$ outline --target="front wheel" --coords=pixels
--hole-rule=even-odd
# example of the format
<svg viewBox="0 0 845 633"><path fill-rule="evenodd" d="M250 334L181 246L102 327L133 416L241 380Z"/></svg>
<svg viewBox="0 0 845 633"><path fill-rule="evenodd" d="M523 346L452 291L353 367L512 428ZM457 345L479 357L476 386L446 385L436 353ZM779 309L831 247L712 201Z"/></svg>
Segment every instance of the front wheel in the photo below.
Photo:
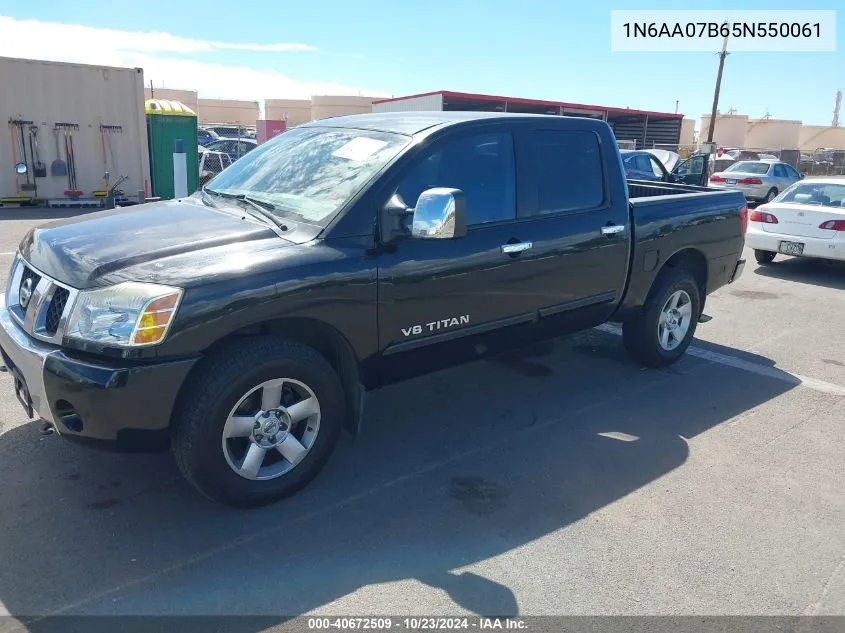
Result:
<svg viewBox="0 0 845 633"><path fill-rule="evenodd" d="M645 365L653 367L664 367L676 362L683 354L694 336L700 311L700 293L698 284L692 274L683 269L667 268L660 274L641 312L623 323L623 340L626 348L633 358Z"/></svg>
<svg viewBox="0 0 845 633"><path fill-rule="evenodd" d="M767 264L771 263L775 259L776 253L771 251L755 249L754 253L756 261L760 264Z"/></svg>
<svg viewBox="0 0 845 633"><path fill-rule="evenodd" d="M318 352L302 344L272 337L257 337L234 342L220 349L204 362L186 384L174 417L172 448L177 464L187 480L206 496L228 505L244 507L264 505L292 494L310 482L326 463L338 440L345 410L343 390L336 372Z"/></svg>

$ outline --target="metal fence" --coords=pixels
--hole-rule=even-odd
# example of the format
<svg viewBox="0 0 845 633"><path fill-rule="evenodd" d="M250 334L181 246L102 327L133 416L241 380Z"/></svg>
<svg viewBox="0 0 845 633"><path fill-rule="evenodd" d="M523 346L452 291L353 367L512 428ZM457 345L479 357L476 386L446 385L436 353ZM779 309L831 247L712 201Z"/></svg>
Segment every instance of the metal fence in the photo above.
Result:
<svg viewBox="0 0 845 633"><path fill-rule="evenodd" d="M779 160L791 165L806 175L823 176L840 176L845 175L845 150L826 148L819 148L813 151L801 151L797 149L779 148L726 148L722 154L714 156L715 170L720 171L734 162L742 160ZM650 149L663 149L678 153L683 160L698 149L698 144L669 145L665 144L654 144Z"/></svg>

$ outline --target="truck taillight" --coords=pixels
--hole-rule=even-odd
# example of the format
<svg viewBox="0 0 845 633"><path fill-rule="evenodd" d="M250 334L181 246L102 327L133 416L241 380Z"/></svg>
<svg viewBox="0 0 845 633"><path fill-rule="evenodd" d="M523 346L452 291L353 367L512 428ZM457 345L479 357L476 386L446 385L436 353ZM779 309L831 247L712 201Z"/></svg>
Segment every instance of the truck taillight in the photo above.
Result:
<svg viewBox="0 0 845 633"><path fill-rule="evenodd" d="M714 175L710 177L709 181L712 182L724 182L727 180L723 177Z"/></svg>
<svg viewBox="0 0 845 633"><path fill-rule="evenodd" d="M747 230L748 222L748 208L746 204L740 209L741 228L741 232L743 240L745 240Z"/></svg>
<svg viewBox="0 0 845 633"><path fill-rule="evenodd" d="M758 178L744 178L742 179L738 179L737 182L738 184L749 185L762 185L762 180Z"/></svg>
<svg viewBox="0 0 845 633"><path fill-rule="evenodd" d="M753 222L757 222L773 224L779 224L777 217L770 213L765 212L757 210L752 212L750 219Z"/></svg>
<svg viewBox="0 0 845 633"><path fill-rule="evenodd" d="M819 225L819 228L824 229L838 231L845 231L845 220L832 220L826 221Z"/></svg>

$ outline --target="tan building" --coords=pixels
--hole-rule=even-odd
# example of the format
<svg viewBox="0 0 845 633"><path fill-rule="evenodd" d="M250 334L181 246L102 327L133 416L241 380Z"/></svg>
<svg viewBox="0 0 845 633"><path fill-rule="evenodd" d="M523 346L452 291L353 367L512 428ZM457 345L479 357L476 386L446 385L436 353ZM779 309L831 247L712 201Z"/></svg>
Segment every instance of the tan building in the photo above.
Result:
<svg viewBox="0 0 845 633"><path fill-rule="evenodd" d="M257 101L248 101L199 98L198 103L198 118L200 124L237 124L255 127L257 121L260 117L259 105Z"/></svg>
<svg viewBox="0 0 845 633"><path fill-rule="evenodd" d="M311 116L312 120L317 120L325 118L348 115L369 113L372 112L372 103L373 99L369 97L353 96L338 96L318 95L311 97Z"/></svg>
<svg viewBox="0 0 845 633"><path fill-rule="evenodd" d="M801 129L799 139L799 147L802 152L812 152L820 148L826 148L845 149L845 127L818 126L804 125Z"/></svg>
<svg viewBox="0 0 845 633"><path fill-rule="evenodd" d="M685 119L682 122L680 137L679 142L682 145L691 145L695 143L695 119Z"/></svg>
<svg viewBox="0 0 845 633"><path fill-rule="evenodd" d="M749 119L744 144L745 148L770 149L774 150L781 149L798 149L801 126L801 121L772 119Z"/></svg>
<svg viewBox="0 0 845 633"><path fill-rule="evenodd" d="M265 99L264 103L265 107L265 119L277 121L287 121L288 128L307 122L311 120L311 100L269 99Z"/></svg>
<svg viewBox="0 0 845 633"><path fill-rule="evenodd" d="M722 146L727 147L736 147L740 148L745 147L745 140L748 127L749 118L745 115L729 115L717 114L713 137L713 141ZM707 140L711 116L709 115L702 115L700 123L699 134L701 140Z"/></svg>
<svg viewBox="0 0 845 633"><path fill-rule="evenodd" d="M721 146L760 150L799 149L803 152L811 152L821 148L829 148L845 150L845 128L840 127L805 125L800 121L765 118L751 119L744 115L717 115L713 140ZM699 133L702 140L706 138L710 119L709 115L702 115L700 124Z"/></svg>
<svg viewBox="0 0 845 633"><path fill-rule="evenodd" d="M196 113L198 110L198 93L195 91L174 89L162 88L155 88L145 87L145 100L153 98L180 102Z"/></svg>
<svg viewBox="0 0 845 633"><path fill-rule="evenodd" d="M373 99L369 97L353 96L316 95L307 100L265 99L265 119L270 120L286 120L289 128L308 121L347 115L368 113L372 112L372 103Z"/></svg>

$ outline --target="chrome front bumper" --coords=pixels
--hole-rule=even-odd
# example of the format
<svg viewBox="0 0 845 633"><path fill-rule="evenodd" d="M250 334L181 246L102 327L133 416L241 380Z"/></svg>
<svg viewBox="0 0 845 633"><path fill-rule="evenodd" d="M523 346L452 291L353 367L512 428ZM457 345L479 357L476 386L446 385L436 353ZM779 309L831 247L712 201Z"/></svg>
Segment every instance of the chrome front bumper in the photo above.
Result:
<svg viewBox="0 0 845 633"><path fill-rule="evenodd" d="M57 351L56 347L36 340L28 336L13 319L6 305L6 294L0 294L0 348L13 366L8 368L14 379L16 371L23 380L30 397L32 406L38 417L55 424L55 420L46 393L44 378L44 365L48 357Z"/></svg>

